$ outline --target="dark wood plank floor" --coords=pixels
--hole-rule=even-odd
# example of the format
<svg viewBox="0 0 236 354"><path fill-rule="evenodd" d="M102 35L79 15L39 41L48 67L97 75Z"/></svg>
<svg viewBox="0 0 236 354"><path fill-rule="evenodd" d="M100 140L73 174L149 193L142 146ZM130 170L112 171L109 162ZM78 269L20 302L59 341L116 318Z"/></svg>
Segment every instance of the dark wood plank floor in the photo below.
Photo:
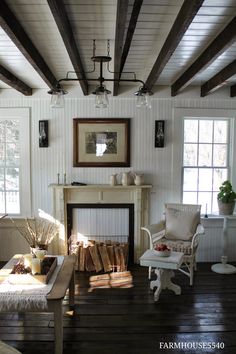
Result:
<svg viewBox="0 0 236 354"><path fill-rule="evenodd" d="M64 303L64 354L143 354L166 353L218 353L229 354L236 353L236 274L230 275L221 275L211 272L210 265L201 263L198 267L193 287L189 286L188 278L182 274L178 272L173 280L182 287L182 293L179 297L167 290L163 291L158 302L153 302L153 295L149 288L149 282L147 278L147 268L135 266L130 269L133 277L133 287L129 289L97 289L92 292L88 292L89 284L89 274L80 272L76 273L76 282L78 287L76 297L76 313L73 317L66 313L69 309L66 297ZM24 354L52 354L54 350L54 325L53 316L49 314L25 314L11 313L9 314L0 314L0 339L20 350ZM218 343L223 343L225 349L209 348L190 349L195 345L203 345L209 342L211 346ZM161 349L160 346L175 342L178 346L182 345L182 349Z"/></svg>

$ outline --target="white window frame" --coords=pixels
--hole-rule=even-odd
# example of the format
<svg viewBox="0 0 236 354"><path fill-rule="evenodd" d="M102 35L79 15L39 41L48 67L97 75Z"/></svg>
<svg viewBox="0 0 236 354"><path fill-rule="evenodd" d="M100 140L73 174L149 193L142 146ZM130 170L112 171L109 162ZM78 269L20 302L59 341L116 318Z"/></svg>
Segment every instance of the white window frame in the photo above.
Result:
<svg viewBox="0 0 236 354"><path fill-rule="evenodd" d="M19 138L20 146L20 167L19 182L20 204L20 214L10 214L11 216L22 217L31 217L31 190L30 155L30 108L0 108L0 120L11 120L15 119L19 120L19 126L20 140Z"/></svg>
<svg viewBox="0 0 236 354"><path fill-rule="evenodd" d="M227 157L226 165L224 166L212 166L214 165L206 166L198 165L198 161L195 165L191 166L192 165L188 166L184 165L184 145L189 143L188 142L186 144L183 138L182 147L182 180L181 189L182 195L181 199L183 203L184 193L183 187L184 185L184 170L190 168L195 168L198 170L208 169L212 170L216 168L224 169L227 173L225 179L223 180L227 180L229 175L230 168L229 164L230 142L230 133L229 135L231 122L229 118L222 118L216 117L212 118L206 117L197 117L191 118L187 117L183 117L183 131L184 129L184 123L188 120L194 120L198 122L198 131L199 129L199 122L202 121L208 121L215 122L219 120L227 122L227 141L228 142L224 143L227 147L227 154L226 159ZM214 195L213 192L217 192L212 189L213 185L211 185L211 188L209 188L208 192L211 193L211 199L207 204L208 208L205 208L204 204L202 207L206 209L205 211L209 213L210 212L211 214L211 210L213 202ZM199 147L202 143L198 141L193 143L197 145L197 151L199 151ZM210 145L213 150L213 146L218 143L216 143L213 141L210 143L205 143ZM197 192L197 198L200 192L197 186L196 188L193 192ZM199 159L199 155L197 153L198 157ZM198 182L199 184L199 179Z"/></svg>
<svg viewBox="0 0 236 354"><path fill-rule="evenodd" d="M230 127L229 132L229 155L228 164L229 168L228 177L231 181L234 187L236 187L236 173L235 169L236 165L236 154L233 154L236 148L236 123L235 125L236 114L235 110L219 109L184 108L177 108L174 110L173 129L173 150L172 173L172 190L173 200L181 202L182 200L182 189L183 182L182 169L183 153L184 131L183 127L184 123L184 118L205 118L212 119L216 118L229 119L229 123ZM204 215L204 206L202 206L202 212Z"/></svg>

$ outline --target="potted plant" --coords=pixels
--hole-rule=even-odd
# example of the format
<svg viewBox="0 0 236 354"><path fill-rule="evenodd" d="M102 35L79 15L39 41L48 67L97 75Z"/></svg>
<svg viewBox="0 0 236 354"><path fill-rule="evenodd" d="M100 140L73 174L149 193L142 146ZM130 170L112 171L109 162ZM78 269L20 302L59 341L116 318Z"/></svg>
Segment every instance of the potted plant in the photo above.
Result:
<svg viewBox="0 0 236 354"><path fill-rule="evenodd" d="M219 210L219 214L224 215L232 215L234 210L235 205L236 193L235 193L229 180L227 180L223 182L219 189L220 191L217 196Z"/></svg>

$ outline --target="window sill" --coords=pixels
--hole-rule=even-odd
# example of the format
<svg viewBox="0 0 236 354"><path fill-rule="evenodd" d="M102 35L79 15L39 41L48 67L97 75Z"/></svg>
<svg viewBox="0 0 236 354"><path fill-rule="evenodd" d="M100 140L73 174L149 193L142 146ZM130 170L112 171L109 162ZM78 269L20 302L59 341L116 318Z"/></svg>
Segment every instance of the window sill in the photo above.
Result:
<svg viewBox="0 0 236 354"><path fill-rule="evenodd" d="M222 215L217 215L211 214L213 215L208 215L208 217L201 216L201 222L205 228L222 228L223 226L224 216ZM234 214L228 217L232 220L230 220L230 224L229 227L236 227L236 214Z"/></svg>

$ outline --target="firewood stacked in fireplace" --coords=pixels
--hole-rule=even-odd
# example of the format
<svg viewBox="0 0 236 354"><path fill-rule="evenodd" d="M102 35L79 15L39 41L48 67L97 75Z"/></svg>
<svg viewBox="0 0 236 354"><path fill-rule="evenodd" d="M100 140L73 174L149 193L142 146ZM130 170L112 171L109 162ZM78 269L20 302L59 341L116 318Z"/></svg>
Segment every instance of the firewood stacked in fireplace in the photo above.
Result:
<svg viewBox="0 0 236 354"><path fill-rule="evenodd" d="M108 240L104 242L98 242L91 239L86 245L81 241L75 243L77 244L70 245L70 252L77 255L76 270L82 271L109 272L113 271L122 272L127 270L128 254L128 243L124 243L114 242Z"/></svg>

